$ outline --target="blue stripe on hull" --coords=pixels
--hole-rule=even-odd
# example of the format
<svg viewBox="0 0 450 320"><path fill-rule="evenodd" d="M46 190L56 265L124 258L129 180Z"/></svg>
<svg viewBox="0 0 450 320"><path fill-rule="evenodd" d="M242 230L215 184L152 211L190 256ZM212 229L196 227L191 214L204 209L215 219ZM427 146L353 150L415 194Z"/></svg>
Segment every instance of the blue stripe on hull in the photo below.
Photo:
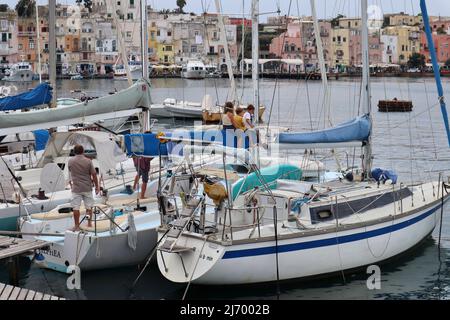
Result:
<svg viewBox="0 0 450 320"><path fill-rule="evenodd" d="M357 241L378 236L396 231L410 226L428 217L441 207L441 204L412 219L393 225L374 230L359 233L336 237L318 240L282 245L278 245L278 253L302 250L340 244ZM256 248L228 251L224 254L223 259L230 259L244 257L272 254L276 253L276 246L271 246L269 247Z"/></svg>

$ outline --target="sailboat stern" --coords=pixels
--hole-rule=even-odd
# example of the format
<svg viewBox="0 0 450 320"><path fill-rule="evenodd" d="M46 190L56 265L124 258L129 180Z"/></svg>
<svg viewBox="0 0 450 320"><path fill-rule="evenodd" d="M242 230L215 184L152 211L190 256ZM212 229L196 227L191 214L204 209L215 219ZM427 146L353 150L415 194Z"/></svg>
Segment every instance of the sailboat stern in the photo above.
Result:
<svg viewBox="0 0 450 320"><path fill-rule="evenodd" d="M207 235L203 235L193 234L189 232L185 232L176 240L176 244L172 246L171 240L166 239L162 239L158 248L157 257L157 261L161 274L169 280L177 283L202 282L202 278L206 277L214 268L221 259L225 251L225 247L213 241L209 240ZM162 237L165 231L159 230L159 238Z"/></svg>

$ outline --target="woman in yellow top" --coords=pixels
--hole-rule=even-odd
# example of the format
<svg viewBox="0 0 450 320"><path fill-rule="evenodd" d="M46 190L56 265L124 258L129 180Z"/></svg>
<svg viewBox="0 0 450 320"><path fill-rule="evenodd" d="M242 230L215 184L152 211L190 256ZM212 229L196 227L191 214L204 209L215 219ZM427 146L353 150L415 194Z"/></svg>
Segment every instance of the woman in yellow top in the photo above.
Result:
<svg viewBox="0 0 450 320"><path fill-rule="evenodd" d="M237 129L241 129L243 131L247 130L246 129L244 122L243 115L244 113L244 109L240 107L237 107L236 110L236 115L234 115L235 128Z"/></svg>
<svg viewBox="0 0 450 320"><path fill-rule="evenodd" d="M246 130L243 117L244 113L243 109L237 106L236 111L236 115L234 115L234 121L236 130L235 133L237 137L237 148L242 148L244 145L245 137L244 133Z"/></svg>

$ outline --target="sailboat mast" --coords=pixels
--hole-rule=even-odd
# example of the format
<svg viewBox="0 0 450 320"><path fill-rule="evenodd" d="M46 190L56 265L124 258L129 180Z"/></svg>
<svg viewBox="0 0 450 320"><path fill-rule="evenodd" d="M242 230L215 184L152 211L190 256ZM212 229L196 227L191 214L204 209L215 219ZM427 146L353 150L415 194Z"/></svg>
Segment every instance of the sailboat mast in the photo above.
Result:
<svg viewBox="0 0 450 320"><path fill-rule="evenodd" d="M218 13L218 19L220 31L220 37L222 45L224 49L225 56L227 68L228 73L231 86L229 94L229 100L236 102L237 98L236 90L236 86L232 67L230 54L228 44L226 32L223 15L221 4L221 0L215 0L216 9Z"/></svg>
<svg viewBox="0 0 450 320"><path fill-rule="evenodd" d="M56 0L49 0L49 69L49 77L50 83L53 89L52 99L51 106L56 107L57 92L56 83L56 36L55 32L56 22Z"/></svg>
<svg viewBox="0 0 450 320"><path fill-rule="evenodd" d="M141 0L141 55L142 75L143 79L148 81L148 52L147 29L147 4L146 0ZM149 105L147 105L142 114L143 118L143 123L142 128L144 132L150 130L150 116ZM149 92L146 93L149 95Z"/></svg>
<svg viewBox="0 0 450 320"><path fill-rule="evenodd" d="M252 0L252 61L252 70L253 92L253 103L256 110L255 115L255 123L257 124L259 121L259 60L259 29L258 31L259 23L259 0Z"/></svg>
<svg viewBox="0 0 450 320"><path fill-rule="evenodd" d="M324 95L325 117L328 121L331 125L330 114L330 94L328 85L326 69L325 65L322 40L320 34L320 29L318 20L316 12L315 0L310 0L311 10L313 18L313 22L317 49L317 53L321 75L323 89Z"/></svg>
<svg viewBox="0 0 450 320"><path fill-rule="evenodd" d="M146 0L141 0L141 54L142 76L144 79L148 79L148 51L147 30L147 4Z"/></svg>
<svg viewBox="0 0 450 320"><path fill-rule="evenodd" d="M372 123L371 110L371 101L370 78L369 44L368 23L368 15L367 8L368 10L367 0L361 0L362 24L362 61L363 65L362 72L362 98L361 100L363 105L362 109L364 113L368 115L370 123ZM367 142L364 148L363 156L363 160L364 178L369 178L370 176L372 159L371 134L370 134Z"/></svg>
<svg viewBox="0 0 450 320"><path fill-rule="evenodd" d="M37 39L37 44L38 62L38 66L37 71L39 75L39 83L42 83L41 66L41 58L40 39L40 33L39 20L38 7L38 3L39 2L35 1L36 20L36 27L37 35L36 33Z"/></svg>
<svg viewBox="0 0 450 320"><path fill-rule="evenodd" d="M450 131L448 117L445 100L444 99L444 94L442 85L440 77L440 69L437 60L436 52L432 36L426 4L425 0L421 0L420 4L424 26L428 44L429 51L433 66L433 70L435 78L438 93L438 97L441 108L441 112L443 117L449 145L450 147Z"/></svg>

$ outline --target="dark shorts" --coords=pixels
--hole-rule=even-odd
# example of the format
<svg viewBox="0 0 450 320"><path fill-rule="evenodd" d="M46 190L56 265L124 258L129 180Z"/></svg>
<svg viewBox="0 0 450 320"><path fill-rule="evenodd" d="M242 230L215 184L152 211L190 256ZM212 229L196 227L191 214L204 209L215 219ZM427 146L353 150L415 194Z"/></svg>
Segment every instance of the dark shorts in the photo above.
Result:
<svg viewBox="0 0 450 320"><path fill-rule="evenodd" d="M141 169L138 172L138 174L141 178L142 176L142 180L144 183L148 183L149 179L149 171Z"/></svg>

